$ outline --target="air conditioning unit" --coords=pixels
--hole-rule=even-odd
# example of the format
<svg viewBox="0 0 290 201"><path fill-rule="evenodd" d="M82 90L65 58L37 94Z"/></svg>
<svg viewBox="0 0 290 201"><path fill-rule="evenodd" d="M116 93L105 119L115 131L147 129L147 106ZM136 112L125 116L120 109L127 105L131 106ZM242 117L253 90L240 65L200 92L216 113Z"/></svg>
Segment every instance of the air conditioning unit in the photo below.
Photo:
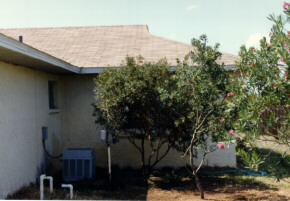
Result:
<svg viewBox="0 0 290 201"><path fill-rule="evenodd" d="M83 179L93 180L95 176L96 162L95 150L90 148L72 148L68 149L65 149L63 153L62 172L63 179L65 182L76 181L85 180Z"/></svg>

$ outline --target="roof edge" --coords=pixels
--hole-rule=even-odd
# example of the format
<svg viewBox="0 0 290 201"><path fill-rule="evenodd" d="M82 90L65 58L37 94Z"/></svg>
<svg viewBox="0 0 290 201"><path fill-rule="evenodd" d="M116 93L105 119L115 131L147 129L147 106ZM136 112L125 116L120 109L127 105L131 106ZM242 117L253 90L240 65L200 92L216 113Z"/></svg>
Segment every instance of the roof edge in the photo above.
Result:
<svg viewBox="0 0 290 201"><path fill-rule="evenodd" d="M80 68L70 64L62 60L52 56L44 52L38 50L26 44L20 42L12 38L0 33L0 46L4 47L11 50L22 54L32 58L37 59L50 64L56 66L74 73L78 73L80 72Z"/></svg>
<svg viewBox="0 0 290 201"><path fill-rule="evenodd" d="M79 74L98 74L107 69L109 68L107 67L82 67L80 71L79 70ZM236 65L224 65L224 67L225 67L227 71L233 71L236 67ZM176 70L176 66L171 66L170 69L170 71L174 71ZM120 68L123 66L118 66L116 67L109 67L112 68Z"/></svg>
<svg viewBox="0 0 290 201"><path fill-rule="evenodd" d="M3 27L5 28L0 28L0 30L13 30L30 29L51 29L68 28L83 28L92 27L90 28L95 27L113 27L130 26L146 26L148 31L149 31L149 28L147 24L124 24L120 25L95 25L79 26L63 26L47 27L17 27L7 28Z"/></svg>

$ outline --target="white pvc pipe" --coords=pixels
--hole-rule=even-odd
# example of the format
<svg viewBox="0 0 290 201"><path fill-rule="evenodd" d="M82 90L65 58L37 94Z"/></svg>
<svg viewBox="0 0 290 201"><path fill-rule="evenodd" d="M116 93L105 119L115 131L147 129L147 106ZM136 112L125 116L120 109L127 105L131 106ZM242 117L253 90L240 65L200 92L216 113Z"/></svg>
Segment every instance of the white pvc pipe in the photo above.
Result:
<svg viewBox="0 0 290 201"><path fill-rule="evenodd" d="M44 177L47 175L44 174L40 176L40 200L43 200L44 195L43 194L44 188L43 183Z"/></svg>
<svg viewBox="0 0 290 201"><path fill-rule="evenodd" d="M53 177L49 176L47 176L44 174L40 176L40 200L43 200L44 198L44 180L47 179L50 181L50 193L54 192L53 191Z"/></svg>
<svg viewBox="0 0 290 201"><path fill-rule="evenodd" d="M61 187L64 188L69 188L70 190L70 198L72 201L73 197L73 185L71 184L62 184Z"/></svg>
<svg viewBox="0 0 290 201"><path fill-rule="evenodd" d="M50 193L53 193L53 177L49 176L48 176L45 178L50 180Z"/></svg>

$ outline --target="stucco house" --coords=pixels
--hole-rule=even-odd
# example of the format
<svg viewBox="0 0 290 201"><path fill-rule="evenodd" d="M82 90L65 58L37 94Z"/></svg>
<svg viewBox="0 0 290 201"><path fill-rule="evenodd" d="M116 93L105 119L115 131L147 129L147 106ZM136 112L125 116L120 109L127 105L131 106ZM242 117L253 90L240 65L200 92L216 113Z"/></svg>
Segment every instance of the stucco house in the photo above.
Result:
<svg viewBox="0 0 290 201"><path fill-rule="evenodd" d="M173 67L176 66L176 58L182 58L192 49L191 45L156 36L150 34L147 25L128 25L124 26L105 26L46 28L0 29L0 198L5 198L9 193L13 193L21 187L35 181L43 171L44 155L42 144L42 134L41 130L43 126L48 126L48 140L46 144L49 153L57 155L67 148L75 148L88 147L96 149L96 160L97 166L106 167L106 146L99 139L99 128L94 121L92 104L94 100L94 87L93 78L103 70L109 67L119 67L126 55L133 56L142 55L146 60L155 62L165 57ZM131 166L135 167L140 166L140 157L128 140L124 139L112 147L112 163L121 167ZM236 166L235 148L233 144L229 149L216 151L208 155L205 165L214 166ZM166 166L181 167L184 163L178 152L171 150L158 167ZM234 66L237 57L224 52L221 60L229 70ZM55 158L52 162L52 169L61 169L61 161Z"/></svg>

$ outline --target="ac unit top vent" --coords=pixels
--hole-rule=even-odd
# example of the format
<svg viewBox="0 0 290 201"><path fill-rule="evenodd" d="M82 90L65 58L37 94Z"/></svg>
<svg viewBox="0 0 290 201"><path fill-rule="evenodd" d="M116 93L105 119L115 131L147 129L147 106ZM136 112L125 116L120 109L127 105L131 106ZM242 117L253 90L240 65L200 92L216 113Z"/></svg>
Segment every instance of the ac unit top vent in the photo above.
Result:
<svg viewBox="0 0 290 201"><path fill-rule="evenodd" d="M70 149L65 149L63 153L63 159L76 159L95 158L95 150L91 148L68 148Z"/></svg>

